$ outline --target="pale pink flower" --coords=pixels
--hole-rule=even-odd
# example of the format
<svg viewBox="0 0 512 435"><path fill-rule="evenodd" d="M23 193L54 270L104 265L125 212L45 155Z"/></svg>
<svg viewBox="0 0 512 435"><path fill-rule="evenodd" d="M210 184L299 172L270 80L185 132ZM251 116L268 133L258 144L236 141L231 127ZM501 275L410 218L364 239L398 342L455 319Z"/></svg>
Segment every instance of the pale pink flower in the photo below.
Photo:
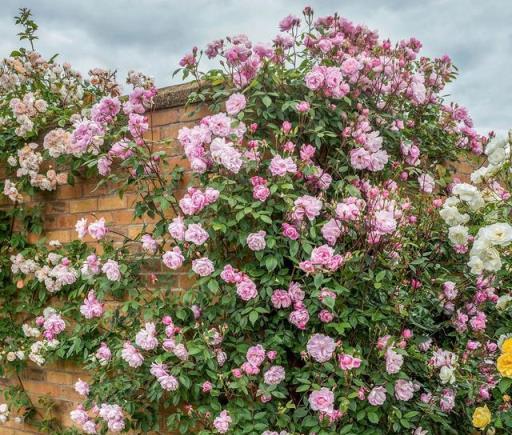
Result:
<svg viewBox="0 0 512 435"><path fill-rule="evenodd" d="M226 112L230 115L236 115L246 107L246 99L244 95L239 93L235 93L230 96L226 102Z"/></svg>
<svg viewBox="0 0 512 435"><path fill-rule="evenodd" d="M395 396L398 400L405 401L409 401L413 397L414 391L414 385L412 382L402 379L400 379L395 382L394 388Z"/></svg>
<svg viewBox="0 0 512 435"><path fill-rule="evenodd" d="M145 350L150 350L155 349L158 345L158 341L156 337L156 325L152 322L147 322L144 328L139 331L136 335L135 341L138 346Z"/></svg>
<svg viewBox="0 0 512 435"><path fill-rule="evenodd" d="M299 233L295 227L294 226L287 223L283 223L282 226L282 230L283 236L292 240L297 240L299 237Z"/></svg>
<svg viewBox="0 0 512 435"><path fill-rule="evenodd" d="M213 425L218 432L223 434L228 432L230 424L231 424L232 420L229 414L226 410L224 410L213 420Z"/></svg>
<svg viewBox="0 0 512 435"><path fill-rule="evenodd" d="M395 374L399 372L402 366L403 362L403 356L395 352L392 348L388 348L385 354L386 364L386 369L387 373L391 374Z"/></svg>
<svg viewBox="0 0 512 435"><path fill-rule="evenodd" d="M313 220L319 215L323 205L321 200L315 197L309 195L305 195L296 199L294 203L295 207L293 214L296 219L302 220L305 215L309 220Z"/></svg>
<svg viewBox="0 0 512 435"><path fill-rule="evenodd" d="M185 236L186 227L185 225L182 217L175 217L169 225L168 230L170 234L175 240L179 241L183 241Z"/></svg>
<svg viewBox="0 0 512 435"><path fill-rule="evenodd" d="M213 386L211 382L210 381L206 381L202 384L201 389L203 393L208 393L212 390Z"/></svg>
<svg viewBox="0 0 512 435"><path fill-rule="evenodd" d="M253 251L259 251L265 249L266 245L265 239L266 233L266 232L262 230L255 233L252 233L247 236L247 243L249 248Z"/></svg>
<svg viewBox="0 0 512 435"><path fill-rule="evenodd" d="M271 385L277 385L282 382L285 378L285 371L284 367L280 366L271 366L264 374L264 380L266 384Z"/></svg>
<svg viewBox="0 0 512 435"><path fill-rule="evenodd" d="M87 319L91 319L95 317L101 317L104 311L103 304L96 299L95 290L90 290L87 296L84 301L83 305L80 306L80 311L83 316Z"/></svg>
<svg viewBox="0 0 512 435"><path fill-rule="evenodd" d="M296 309L290 313L288 318L289 322L296 326L298 328L302 330L304 330L310 318L310 316L308 310L304 308L299 308L301 309Z"/></svg>
<svg viewBox="0 0 512 435"><path fill-rule="evenodd" d="M331 247L334 245L341 234L340 224L334 219L331 219L322 226L321 231L322 235Z"/></svg>
<svg viewBox="0 0 512 435"><path fill-rule="evenodd" d="M83 381L79 378L77 382L75 383L74 388L77 393L82 396L88 396L90 389L89 390L89 385L87 382Z"/></svg>
<svg viewBox="0 0 512 435"><path fill-rule="evenodd" d="M121 272L120 272L118 263L114 260L109 259L105 263L102 268L102 272L106 274L107 279L111 281L119 281L121 277Z"/></svg>
<svg viewBox="0 0 512 435"><path fill-rule="evenodd" d="M339 366L341 369L346 371L354 369L359 368L361 364L361 359L351 356L353 355L346 354L342 354L338 356L338 360Z"/></svg>
<svg viewBox="0 0 512 435"><path fill-rule="evenodd" d="M419 185L421 190L426 193L432 193L435 187L435 181L433 177L432 178L429 174L423 173L425 174L421 174L418 178Z"/></svg>
<svg viewBox="0 0 512 435"><path fill-rule="evenodd" d="M331 337L321 334L316 334L309 338L307 345L307 350L310 356L316 361L322 363L327 361L331 359L336 347L336 343Z"/></svg>
<svg viewBox="0 0 512 435"><path fill-rule="evenodd" d="M201 257L203 258L196 259L192 261L192 270L200 276L204 277L207 276L211 275L214 271L214 267L213 263L210 259L206 257Z"/></svg>
<svg viewBox="0 0 512 435"><path fill-rule="evenodd" d="M368 402L373 406L379 406L383 405L386 400L386 391L384 387L380 386L373 388L368 395Z"/></svg>
<svg viewBox="0 0 512 435"><path fill-rule="evenodd" d="M82 218L77 221L75 225L75 229L78 234L78 236L81 240L87 233L87 220L86 218Z"/></svg>
<svg viewBox="0 0 512 435"><path fill-rule="evenodd" d="M257 367L258 367L264 362L266 353L265 354L265 350L262 345L258 344L249 348L246 354L246 358L249 363Z"/></svg>
<svg viewBox="0 0 512 435"><path fill-rule="evenodd" d="M289 308L292 302L289 294L286 290L280 289L276 289L273 293L271 297L271 301L274 307L278 309L283 308Z"/></svg>
<svg viewBox="0 0 512 435"><path fill-rule="evenodd" d="M257 288L254 282L247 277L244 277L241 281L236 283L236 290L238 295L242 300L247 301L255 298L258 294Z"/></svg>
<svg viewBox="0 0 512 435"><path fill-rule="evenodd" d="M158 243L152 236L148 234L144 234L141 238L142 246L143 250L149 253L153 254L157 251L158 247Z"/></svg>
<svg viewBox="0 0 512 435"><path fill-rule="evenodd" d="M141 353L129 342L125 342L121 354L122 359L127 362L130 367L135 368L140 367L143 363L144 359Z"/></svg>
<svg viewBox="0 0 512 435"><path fill-rule="evenodd" d="M162 257L162 260L165 266L173 270L175 270L182 267L184 260L184 256L183 256L179 247L175 247L170 251L165 252Z"/></svg>
<svg viewBox="0 0 512 435"><path fill-rule="evenodd" d="M297 167L295 163L291 157L283 158L279 155L275 155L272 159L270 163L269 170L273 176L283 176L288 173L295 174L297 171Z"/></svg>
<svg viewBox="0 0 512 435"><path fill-rule="evenodd" d="M206 242L209 237L208 233L206 232L200 224L190 224L185 232L185 240L189 242L193 243L199 246Z"/></svg>
<svg viewBox="0 0 512 435"><path fill-rule="evenodd" d="M109 362L112 357L112 354L108 346L105 342L102 342L95 355L98 360L103 363Z"/></svg>
<svg viewBox="0 0 512 435"><path fill-rule="evenodd" d="M331 412L333 410L334 400L334 393L330 390L324 387L319 390L313 391L310 395L308 399L310 406L313 411L327 412Z"/></svg>

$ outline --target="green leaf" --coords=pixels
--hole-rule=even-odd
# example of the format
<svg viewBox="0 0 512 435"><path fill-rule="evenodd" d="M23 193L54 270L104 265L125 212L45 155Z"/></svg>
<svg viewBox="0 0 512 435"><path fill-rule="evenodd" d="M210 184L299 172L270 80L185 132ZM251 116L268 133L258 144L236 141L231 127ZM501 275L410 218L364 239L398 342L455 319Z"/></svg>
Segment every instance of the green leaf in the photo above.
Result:
<svg viewBox="0 0 512 435"><path fill-rule="evenodd" d="M271 106L272 102L271 98L267 95L263 97L262 100L263 103L267 108Z"/></svg>
<svg viewBox="0 0 512 435"><path fill-rule="evenodd" d="M259 316L259 314L256 310L250 312L249 317L250 322L254 325L256 322Z"/></svg>

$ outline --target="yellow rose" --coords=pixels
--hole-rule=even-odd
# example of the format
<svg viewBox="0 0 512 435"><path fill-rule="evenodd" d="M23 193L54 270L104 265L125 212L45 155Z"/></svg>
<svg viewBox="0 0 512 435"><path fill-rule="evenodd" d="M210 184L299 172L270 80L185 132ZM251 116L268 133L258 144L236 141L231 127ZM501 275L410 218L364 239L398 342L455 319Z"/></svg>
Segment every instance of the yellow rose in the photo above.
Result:
<svg viewBox="0 0 512 435"><path fill-rule="evenodd" d="M511 378L512 376L512 353L503 353L497 360L497 366L498 370L503 377L507 377Z"/></svg>
<svg viewBox="0 0 512 435"><path fill-rule="evenodd" d="M512 338L509 338L503 341L501 348L502 353L512 353Z"/></svg>
<svg viewBox="0 0 512 435"><path fill-rule="evenodd" d="M490 423L491 419L491 413L486 404L484 407L477 407L474 412L473 414L472 421L473 426L477 428L482 429L484 428Z"/></svg>

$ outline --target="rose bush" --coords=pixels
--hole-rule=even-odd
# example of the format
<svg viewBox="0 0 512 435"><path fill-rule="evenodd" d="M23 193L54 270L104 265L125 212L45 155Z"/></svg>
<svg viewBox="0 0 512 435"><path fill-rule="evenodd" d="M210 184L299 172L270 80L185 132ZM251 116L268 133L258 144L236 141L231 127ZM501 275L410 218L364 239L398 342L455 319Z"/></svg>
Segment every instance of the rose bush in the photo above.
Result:
<svg viewBox="0 0 512 435"><path fill-rule="evenodd" d="M154 228L145 228L137 238L112 240L112 230L104 220L77 222L78 238L88 235L104 247L101 255L80 241L57 247L18 247L6 242L13 254L5 282L21 282L22 290L42 301L23 320L23 326L10 336L4 354L18 370L28 358L40 365L53 358L80 359L94 376L90 385L77 379L76 390L85 400L70 416L84 433L158 430L158 414L168 414L166 428L184 433L225 433L290 434L469 433L477 429L511 428L509 389L512 382L512 338L508 337L512 228L510 221L510 144L477 134L466 109L441 97L447 84L456 76L450 59L420 57L421 43L413 38L395 44L337 15L315 19L310 8L304 10L302 19L290 15L278 23L281 31L269 45L254 44L243 34L211 42L203 52L195 48L179 62L184 78L193 75L199 88L190 95L190 104L208 104L211 113L194 126L181 129L178 138L195 178L179 201L174 197L180 174L164 170L165 155L153 152L143 135L149 125L143 113L155 92L150 84L135 88L127 101L99 96L66 131L88 159L71 161L77 168L85 164L124 189L132 184L142 191L136 214L160 217ZM169 295L167 283L145 281L138 272L156 259L169 271L189 269L195 285ZM453 176L458 162L464 159L483 162L466 184ZM202 73L198 65L202 55L218 60L219 67ZM110 297L122 300L111 309L104 304ZM122 159L121 172L113 168L114 158Z"/></svg>

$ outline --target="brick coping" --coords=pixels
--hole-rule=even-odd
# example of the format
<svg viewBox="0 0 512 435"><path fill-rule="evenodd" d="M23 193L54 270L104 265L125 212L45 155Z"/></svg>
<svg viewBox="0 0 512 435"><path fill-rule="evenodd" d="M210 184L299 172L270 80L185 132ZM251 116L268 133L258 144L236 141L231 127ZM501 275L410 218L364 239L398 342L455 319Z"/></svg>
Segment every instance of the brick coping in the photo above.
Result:
<svg viewBox="0 0 512 435"><path fill-rule="evenodd" d="M190 82L182 84L168 86L158 89L158 93L154 100L155 104L154 106L154 110L166 109L185 105L186 102L189 95L192 91L196 90L198 86L195 82Z"/></svg>

